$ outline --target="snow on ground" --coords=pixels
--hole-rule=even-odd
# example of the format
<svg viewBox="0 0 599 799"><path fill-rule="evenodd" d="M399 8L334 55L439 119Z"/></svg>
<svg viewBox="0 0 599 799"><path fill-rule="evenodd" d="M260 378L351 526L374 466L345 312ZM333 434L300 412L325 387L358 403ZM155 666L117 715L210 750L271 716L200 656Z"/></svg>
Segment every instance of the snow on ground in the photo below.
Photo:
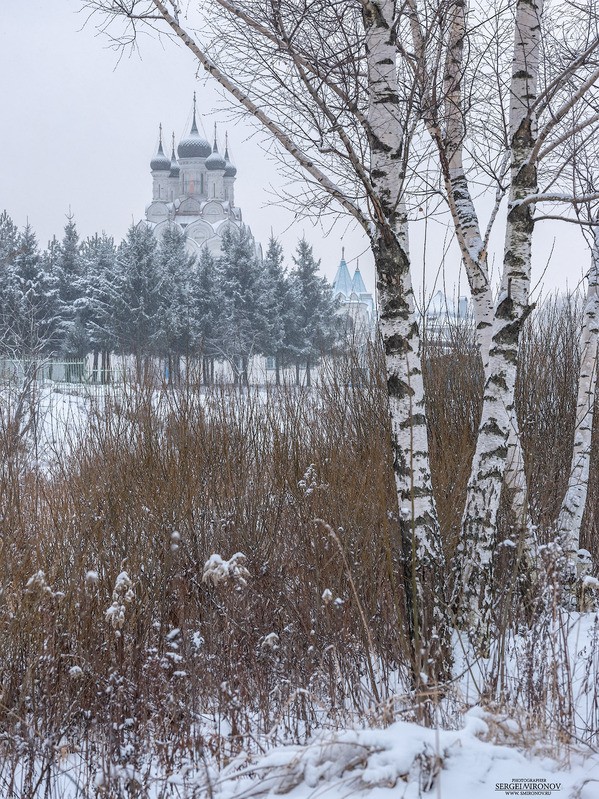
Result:
<svg viewBox="0 0 599 799"><path fill-rule="evenodd" d="M39 421L36 433L34 451L39 465L47 466L56 460L58 456L70 451L84 426L92 399L98 397L88 392L77 391L67 384L63 387L50 382L40 386L38 396L38 411Z"/></svg>
<svg viewBox="0 0 599 799"><path fill-rule="evenodd" d="M526 755L517 748L494 744L480 739L489 733L491 728L484 712L474 707L467 715L464 727L456 731L439 731L404 722L397 722L386 729L350 730L320 737L306 747L283 747L275 749L252 766L251 774L233 779L230 766L213 785L215 796L226 799L284 794L291 799L345 799L350 796L368 799L414 799L423 795L444 799L483 799L501 796L550 796L566 798L595 799L599 796L599 756L570 752L560 760L542 755L543 741L537 741L538 754Z"/></svg>
<svg viewBox="0 0 599 799"><path fill-rule="evenodd" d="M599 753L583 746L575 747L523 733L517 719L489 714L476 705L466 713L464 725L458 730L429 729L401 720L384 729L353 729L321 732L307 745L278 746L258 757L242 754L220 771L208 765L200 770L189 765L174 773L165 773L157 763L147 763L141 774L130 766L110 766L110 779L119 781L124 797L132 780L144 786L144 795L151 799L171 795L184 799L211 796L215 799L237 799L283 795L293 799L412 799L429 796L438 799L482 799L509 796L551 796L560 799L599 799ZM511 652L505 681L512 698L523 701L519 691L533 649L537 660L536 680L546 682L546 665L564 660L573 701L574 727L582 740L592 736L599 717L595 664L599 662L598 621L594 614L569 614L564 627L562 618L552 627L540 631L534 642L514 639L508 647ZM70 450L85 425L90 409L103 398L104 386L93 392L49 385L40 390L36 456L39 465L50 465L58 453ZM473 661L462 642L456 642L456 673L462 673L459 690L465 706L476 704L494 663ZM81 760L75 752L55 762L52 771L55 795L65 799L94 795L81 786L89 785ZM95 788L100 788L105 779L100 770L95 777Z"/></svg>
<svg viewBox="0 0 599 799"><path fill-rule="evenodd" d="M108 774L99 771L93 781L95 791L111 790L110 795L128 796L132 786L148 799L160 799L168 795L184 799L265 799L280 796L296 799L407 799L496 799L508 796L550 796L556 799L597 799L599 795L599 753L564 747L548 754L543 740L516 740L509 746L490 742L497 732L497 718L476 707L467 712L463 728L451 731L437 730L399 721L384 729L352 729L318 734L309 744L280 746L257 758L251 758L243 753L220 771L207 765L199 769L187 765L175 772L160 774L156 763L137 769L130 766L111 766ZM94 795L87 780L83 780L76 754L64 759L47 782L54 790L48 795L68 799ZM517 726L503 719L504 731Z"/></svg>

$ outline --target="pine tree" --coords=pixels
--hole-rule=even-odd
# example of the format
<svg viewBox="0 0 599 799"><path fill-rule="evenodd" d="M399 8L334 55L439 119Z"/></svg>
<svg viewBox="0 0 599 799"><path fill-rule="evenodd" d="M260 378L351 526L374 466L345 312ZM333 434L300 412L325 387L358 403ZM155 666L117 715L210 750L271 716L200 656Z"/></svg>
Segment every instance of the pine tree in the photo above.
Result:
<svg viewBox="0 0 599 799"><path fill-rule="evenodd" d="M168 359L168 373L169 381L179 377L180 356L189 354L191 327L191 313L190 282L196 260L186 252L186 235L173 224L166 229L159 243L157 255L161 286L158 312L159 326L156 332L156 342L159 352Z"/></svg>
<svg viewBox="0 0 599 799"><path fill-rule="evenodd" d="M289 347L296 359L296 381L299 382L299 366L301 361L305 362L307 386L311 385L311 367L321 354L331 351L338 338L339 320L337 305L327 280L317 275L321 262L314 259L312 247L303 237L298 243L296 254L293 258L295 267L291 275L290 306L292 317Z"/></svg>
<svg viewBox="0 0 599 799"><path fill-rule="evenodd" d="M11 313L14 303L12 296L13 287L12 277L19 239L18 229L6 211L0 213L0 338L4 343L8 343L9 333L13 323Z"/></svg>
<svg viewBox="0 0 599 799"><path fill-rule="evenodd" d="M254 244L248 229L243 227L236 231L226 230L222 242L222 254L218 262L220 290L223 296L223 304L217 337L226 356L235 368L236 382L240 378L246 385L248 381L248 366L251 355L259 351L259 344L264 335L264 317L260 308L261 286L260 266L255 253Z"/></svg>
<svg viewBox="0 0 599 799"><path fill-rule="evenodd" d="M114 309L114 286L116 282L116 251L113 239L104 233L87 239L82 245L81 250L84 280L84 295L79 304L79 323L84 327L89 347L93 353L93 361L92 374L94 382L99 378L102 383L107 382L110 366L110 352L116 347ZM99 363L101 357L101 368Z"/></svg>
<svg viewBox="0 0 599 799"><path fill-rule="evenodd" d="M157 243L151 229L144 224L138 224L130 227L125 239L118 248L115 280L110 289L110 301L114 309L114 331L117 344L123 353L134 355L136 360L137 376L141 381L143 361L147 364L149 356L157 351L157 330L159 330L159 320L161 284L157 262Z"/></svg>
<svg viewBox="0 0 599 799"><path fill-rule="evenodd" d="M203 383L207 384L212 381L214 370L214 360L220 353L218 337L220 329L222 328L221 317L224 301L215 258L205 245L201 251L199 259L191 275L191 289L192 343L194 351L199 354L202 364Z"/></svg>
<svg viewBox="0 0 599 799"><path fill-rule="evenodd" d="M264 259L261 280L261 305L264 318L264 329L260 347L261 352L267 356L275 356L276 384L280 385L280 371L292 323L290 316L290 285L283 264L283 248L271 232L266 254Z"/></svg>
<svg viewBox="0 0 599 799"><path fill-rule="evenodd" d="M88 343L86 339L85 330L80 321L78 304L85 295L85 289L82 258L77 230L73 215L69 214L64 230L63 238L57 249L56 260L52 259L54 271L53 277L56 285L60 317L60 348L63 356L69 358L85 355L88 349Z"/></svg>
<svg viewBox="0 0 599 799"><path fill-rule="evenodd" d="M57 294L51 275L46 271L44 261L40 254L36 237L31 225L27 224L17 243L17 248L8 281L9 285L10 303L8 311L13 321L8 336L9 344L22 355L33 356L55 354L58 338L58 331L60 319Z"/></svg>

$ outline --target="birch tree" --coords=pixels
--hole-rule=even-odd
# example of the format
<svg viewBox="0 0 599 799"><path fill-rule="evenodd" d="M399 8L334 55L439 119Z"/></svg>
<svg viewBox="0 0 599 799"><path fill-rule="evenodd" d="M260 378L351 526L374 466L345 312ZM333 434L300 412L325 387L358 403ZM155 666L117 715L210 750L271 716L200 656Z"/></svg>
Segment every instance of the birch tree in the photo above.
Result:
<svg viewBox="0 0 599 799"><path fill-rule="evenodd" d="M536 209L543 203L554 201L578 205L589 200L573 185L565 194L555 190L563 183L565 161L552 159L575 134L590 135L599 119L593 89L599 77L596 56L599 42L595 8L584 9L571 27L554 23L543 25L543 2L516 2L509 117L510 186L501 287L495 308L481 422L468 490L462 528L461 556L464 562L462 574L465 601L463 610L477 629L482 641L488 639L493 607L492 555L496 540L496 524L502 481L509 449L510 417L513 412L518 345L522 324L531 309L529 302L532 243ZM556 3L552 9L554 15L564 9ZM540 88L539 72L542 66L543 80ZM543 189L538 189L539 178L543 180Z"/></svg>
<svg viewBox="0 0 599 799"><path fill-rule="evenodd" d="M567 489L562 504L557 525L557 531L569 565L571 583L575 583L580 572L584 575L588 570L588 552L580 550L580 535L585 508L588 488L597 377L599 329L599 226L593 228L593 244L591 252L591 265L587 277L588 283L580 341L580 366L576 412L576 419L571 466ZM584 585L578 585L579 605L584 604Z"/></svg>
<svg viewBox="0 0 599 799"><path fill-rule="evenodd" d="M482 414L466 499L459 551L463 559L462 577L466 611L470 616L470 623L482 636L484 648L489 632L493 602L492 557L496 536L496 523L507 454L510 423L514 408L514 396L519 336L522 324L530 310L528 300L530 287L533 221L533 208L518 202L537 191L537 168L530 158L535 144L535 121L532 109L537 96L542 8L542 0L517 0L515 17L509 124L510 142L510 174L509 210L507 219L501 292L495 309L484 392Z"/></svg>
<svg viewBox="0 0 599 799"><path fill-rule="evenodd" d="M393 0L318 0L308 5L283 0L267 4L254 0L218 0L203 4L196 17L183 21L178 3L165 0L88 0L86 7L103 15L101 25L109 26L120 16L130 27L116 37L121 42L134 42L139 26L146 24L175 36L188 48L195 60L273 139L296 173L303 174L306 205L322 214L341 211L353 216L369 237L376 266L381 335L386 357L394 471L400 511L411 547L411 602L416 674L428 676L438 651L446 647L442 621L442 599L437 588L444 582L430 576L443 571L443 557L430 473L419 331L412 289L404 190L411 135L418 119L415 113L415 88L407 68L398 80L397 20L401 7Z"/></svg>
<svg viewBox="0 0 599 799"><path fill-rule="evenodd" d="M423 122L437 150L440 181L446 199L471 290L479 346L487 380L484 409L471 476L456 567L456 594L462 596L462 619L487 635L495 590L492 579L492 560L497 534L497 513L503 486L509 488L514 518L523 525L527 517L527 489L513 397L520 328L530 309L528 302L535 205L552 200L577 204L583 199L576 187L569 186L563 194L556 189L564 183L564 147L576 136L589 138L595 130L598 117L592 93L596 78L597 16L595 7L573 10L570 4L551 3L552 19L543 23L543 6L526 2L495 9L493 16L484 5L473 3L476 14L461 0L428 3L409 0L409 31L414 50L414 68L421 96ZM507 226L500 291L496 302L487 264L489 235L507 192L509 198ZM484 235L471 188L480 194L481 181L496 193ZM511 79L507 79L501 44L508 26L513 32ZM526 568L533 567L534 547L530 539L526 540ZM545 187L537 191L539 174Z"/></svg>
<svg viewBox="0 0 599 799"><path fill-rule="evenodd" d="M416 69L423 106L423 120L437 151L439 172L471 294L477 342L485 373L488 369L494 314L494 293L488 266L489 239L506 190L509 143L501 133L504 127L498 119L493 119L491 126L499 140L494 157L485 163L485 169L494 179L494 203L484 232L471 189L471 180L480 185L480 173L469 178L464 160L465 143L473 138L467 127L466 99L464 95L464 84L469 77L471 84L477 82L469 76L465 56L466 46L473 48L467 22L467 5L465 0L448 0L437 5L434 14L420 14L416 0L409 0L410 30L417 61ZM514 519L523 527L527 526L527 490L517 417L513 412L510 427L504 481L511 494L511 506ZM469 105L477 104L484 108L486 139L489 131L489 98L483 99L485 91L479 88L476 99L469 98ZM505 25L494 19L487 38L501 39ZM432 36L421 20L432 18L438 22L439 32ZM502 97L500 93L491 100L492 106L502 115ZM498 59L492 66L491 74L500 75L502 64ZM487 39L481 47L482 52L488 51L491 42ZM476 60L477 67L484 63L482 56ZM434 45L430 49L426 43L432 39ZM492 51L492 59L498 52Z"/></svg>

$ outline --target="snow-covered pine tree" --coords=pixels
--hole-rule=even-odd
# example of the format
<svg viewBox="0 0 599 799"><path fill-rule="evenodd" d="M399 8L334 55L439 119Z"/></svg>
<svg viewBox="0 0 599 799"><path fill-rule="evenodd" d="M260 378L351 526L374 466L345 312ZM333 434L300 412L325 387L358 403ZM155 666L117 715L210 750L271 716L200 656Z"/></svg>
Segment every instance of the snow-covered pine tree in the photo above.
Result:
<svg viewBox="0 0 599 799"><path fill-rule="evenodd" d="M46 356L54 354L57 346L60 319L57 292L51 275L47 272L39 250L36 235L28 223L18 239L17 249L9 276L10 305L8 311L12 320L8 341L13 350L22 357L30 357L36 359L42 354Z"/></svg>
<svg viewBox="0 0 599 799"><path fill-rule="evenodd" d="M53 279L56 287L60 320L59 337L60 354L67 360L83 356L87 353L89 346L85 329L80 318L81 303L85 296L84 265L74 217L69 213L62 240L49 260L53 270ZM67 380L70 379L71 369L67 364L65 371Z"/></svg>
<svg viewBox="0 0 599 799"><path fill-rule="evenodd" d="M292 322L290 313L291 309L290 284L283 263L283 250L280 242L271 233L263 263L261 291L261 305L263 310L265 327L263 340L259 346L264 355L274 357L276 385L280 385L280 373L291 329Z"/></svg>
<svg viewBox="0 0 599 799"><path fill-rule="evenodd" d="M301 362L305 364L306 376L306 385L311 386L311 370L321 355L332 349L339 332L339 318L336 312L337 305L333 297L331 288L325 278L318 275L320 261L315 260L312 247L303 237L297 244L296 254L293 258L294 268L290 276L290 311L292 315L290 347L296 359L296 382L299 382L299 371Z"/></svg>
<svg viewBox="0 0 599 799"><path fill-rule="evenodd" d="M167 360L167 379L169 383L180 379L180 360L182 356L188 356L190 347L191 317L190 281L194 269L195 257L186 252L186 236L178 227L171 225L165 230L159 243L157 254L159 275L161 284L158 314L159 326L156 332L156 343L159 353Z"/></svg>
<svg viewBox="0 0 599 799"><path fill-rule="evenodd" d="M206 385L212 382L214 377L214 360L221 353L218 342L218 332L220 328L220 320L223 307L223 298L220 292L221 287L215 258L205 245L201 251L200 256L191 274L191 337L193 350L200 358L202 381Z"/></svg>
<svg viewBox="0 0 599 799"><path fill-rule="evenodd" d="M219 287L224 299L223 310L220 319L218 339L223 353L232 365L235 373L235 381L247 384L249 360L251 356L259 351L259 342L263 338L265 322L260 304L261 294L261 267L256 256L253 240L247 226L236 230L226 230L222 242L222 254L218 261L218 277Z"/></svg>
<svg viewBox="0 0 599 799"><path fill-rule="evenodd" d="M114 309L114 331L117 345L123 354L135 355L137 380L141 382L149 362L149 356L156 352L156 333L160 325L159 319L161 283L157 260L157 242L152 231L147 225L141 223L130 227L124 240L119 246L117 254L117 266L114 283L110 287L110 301Z"/></svg>
<svg viewBox="0 0 599 799"><path fill-rule="evenodd" d="M9 339L13 322L11 311L13 305L12 292L14 286L11 278L18 246L19 236L18 229L7 212L3 211L0 215L0 340L6 345Z"/></svg>
<svg viewBox="0 0 599 799"><path fill-rule="evenodd" d="M104 233L100 236L97 234L83 242L81 250L85 289L84 296L80 302L79 318L85 329L88 342L93 355L92 378L94 382L108 382L110 367L110 353L116 345L114 329L113 286L116 281L116 251L113 238Z"/></svg>

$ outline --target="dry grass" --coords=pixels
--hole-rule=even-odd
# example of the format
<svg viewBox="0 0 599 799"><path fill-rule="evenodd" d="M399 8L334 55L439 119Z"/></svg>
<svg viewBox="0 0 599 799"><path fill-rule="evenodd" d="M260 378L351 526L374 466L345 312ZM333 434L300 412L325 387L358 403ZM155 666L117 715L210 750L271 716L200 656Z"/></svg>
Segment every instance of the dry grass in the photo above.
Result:
<svg viewBox="0 0 599 799"><path fill-rule="evenodd" d="M85 437L69 446L70 456L58 460L51 475L29 474L37 489L3 492L0 662L2 670L1 727L18 738L22 731L40 740L48 736L105 737L117 759L131 739L165 741L164 757L172 758L208 750L218 761L228 758L255 737L304 739L316 725L337 725L363 715L372 703L372 686L364 675L364 651L374 641L383 682L405 661L401 593L397 584L396 526L388 516L394 500L386 461L384 391L375 369L359 388L343 379L343 367L332 374L319 393L289 387L266 392L232 393L227 387L200 394L193 386L164 391L130 385L99 403L90 415ZM203 565L214 552L227 559L239 551L246 555L247 586L234 579L214 587L202 580ZM371 628L370 642L354 600L341 552L315 518L322 518L334 526ZM119 573L125 571L133 584L129 598L113 594ZM123 609L123 626L116 630L106 612L115 600ZM321 599L328 588L332 601Z"/></svg>
<svg viewBox="0 0 599 799"><path fill-rule="evenodd" d="M93 405L84 436L71 444L48 475L25 465L22 447L5 453L0 498L0 628L0 734L12 763L53 762L60 747L93 747L113 763L141 763L150 746L166 771L179 763L228 762L238 751L285 739L303 740L316 726L338 726L372 714L374 691L365 666L368 651L376 666L377 688L386 708L409 670L395 496L388 459L388 432L382 364L371 352L368 370L356 370L356 362L340 360L317 389L309 391L290 386L264 391L199 390L192 385L157 392L153 386L128 385ZM557 512L569 464L576 390L578 313L574 304L553 302L531 319L524 337L518 396L534 520L547 532ZM449 559L455 548L481 400L482 376L470 331L456 330L451 348L428 342L424 373L430 402L432 471ZM237 552L245 554L249 578L212 585L202 580L204 562L215 552L227 559ZM599 558L595 529L599 491L593 489L582 542ZM517 599L512 595L499 606L505 635L520 620ZM5 781L2 795L30 796L39 770L20 777L21 793ZM123 608L123 626L115 627L106 613L114 602ZM337 531L347 567L335 541L314 520L321 517ZM498 561L507 578L515 569L509 552ZM122 571L131 579L131 591L114 591ZM532 678L526 703L543 694ZM370 628L365 631L356 594ZM511 532L507 518L501 536Z"/></svg>

